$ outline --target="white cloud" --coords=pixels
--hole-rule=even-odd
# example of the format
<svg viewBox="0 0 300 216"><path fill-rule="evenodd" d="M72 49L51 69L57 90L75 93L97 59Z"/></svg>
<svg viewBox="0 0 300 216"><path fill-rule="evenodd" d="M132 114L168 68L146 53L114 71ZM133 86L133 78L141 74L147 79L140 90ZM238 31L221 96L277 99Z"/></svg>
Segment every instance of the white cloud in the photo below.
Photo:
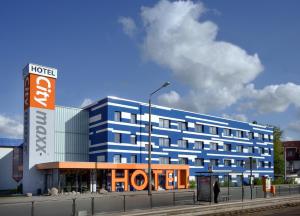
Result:
<svg viewBox="0 0 300 216"><path fill-rule="evenodd" d="M152 7L142 7L141 11L141 15L144 26L145 35L142 46L144 55L150 60L171 70L177 79L188 87L188 94L183 94L173 91L164 94L159 97L159 102L164 105L173 106L200 112L210 112L214 110L222 110L238 102L243 103L241 107L258 109L259 113L270 112L280 112L284 111L291 105L300 106L299 98L300 86L292 83L268 86L260 90L254 88L253 82L264 68L257 54L250 54L243 49L231 43L217 39L218 27L214 22L202 19L203 14L208 11L201 2L195 3L191 1L178 1L170 2L166 0L162 0ZM131 35L132 30L136 31L136 26L134 22L131 18L120 18L119 22L122 23L125 33Z"/></svg>
<svg viewBox="0 0 300 216"><path fill-rule="evenodd" d="M240 121L247 122L248 120L247 116L243 114L223 114L223 117L229 119L237 120Z"/></svg>
<svg viewBox="0 0 300 216"><path fill-rule="evenodd" d="M89 98L85 98L81 104L80 107L82 108L87 106L93 103L93 100Z"/></svg>
<svg viewBox="0 0 300 216"><path fill-rule="evenodd" d="M22 122L16 119L3 115L0 114L0 135L3 137L21 138L22 138L23 134L23 126Z"/></svg>
<svg viewBox="0 0 300 216"><path fill-rule="evenodd" d="M286 83L288 84L274 85L270 85L260 90L256 90L253 85L249 85L248 92L248 98L254 99L248 103L248 107L257 109L260 113L277 112L282 112L286 111L289 106L293 104L296 107L300 108L300 86L293 83Z"/></svg>
<svg viewBox="0 0 300 216"><path fill-rule="evenodd" d="M241 96L246 84L254 80L255 78L263 69L257 54L250 55L244 50L233 44L226 42L217 40L218 26L214 23L210 21L199 21L205 10L203 3L194 3L190 1L181 1L171 2L163 0L151 8L143 7L141 15L143 20L146 33L143 45L143 50L147 57L156 63L170 68L176 77L190 87L190 92L183 96L177 95L182 104L186 104L194 110L201 111L205 111L213 109L225 108L235 103ZM167 94L160 98L167 98Z"/></svg>
<svg viewBox="0 0 300 216"><path fill-rule="evenodd" d="M122 26L123 28L124 33L130 37L133 37L136 32L137 28L135 23L133 19L128 17L120 17L118 21Z"/></svg>

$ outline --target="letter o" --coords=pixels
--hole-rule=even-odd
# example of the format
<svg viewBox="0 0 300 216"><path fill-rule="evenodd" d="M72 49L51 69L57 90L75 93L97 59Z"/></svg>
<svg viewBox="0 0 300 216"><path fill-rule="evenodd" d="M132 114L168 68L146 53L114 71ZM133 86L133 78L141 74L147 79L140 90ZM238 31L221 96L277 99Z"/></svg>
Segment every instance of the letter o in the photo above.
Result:
<svg viewBox="0 0 300 216"><path fill-rule="evenodd" d="M148 183L148 178L145 172L141 170L137 170L135 171L134 171L130 178L131 184L136 190L144 190L146 187ZM144 183L140 185L137 185L135 181L135 180L138 175L142 175L144 179Z"/></svg>

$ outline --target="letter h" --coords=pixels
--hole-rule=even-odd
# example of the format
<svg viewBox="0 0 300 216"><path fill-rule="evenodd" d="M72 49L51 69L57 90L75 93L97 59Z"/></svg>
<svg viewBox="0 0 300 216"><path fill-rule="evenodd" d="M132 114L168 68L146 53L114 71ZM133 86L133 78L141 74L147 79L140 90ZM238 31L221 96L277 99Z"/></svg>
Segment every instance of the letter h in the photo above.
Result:
<svg viewBox="0 0 300 216"><path fill-rule="evenodd" d="M124 183L124 191L128 191L128 170L124 170L124 177L121 177L117 178L116 175L116 170L114 169L112 169L111 178L111 191L114 192L115 192L116 188L116 183Z"/></svg>

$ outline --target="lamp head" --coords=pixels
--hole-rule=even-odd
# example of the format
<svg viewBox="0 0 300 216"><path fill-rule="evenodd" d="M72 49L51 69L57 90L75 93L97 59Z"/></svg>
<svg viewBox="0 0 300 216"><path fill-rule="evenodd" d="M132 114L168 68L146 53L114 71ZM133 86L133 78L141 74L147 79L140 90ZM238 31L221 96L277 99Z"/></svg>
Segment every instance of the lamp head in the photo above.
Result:
<svg viewBox="0 0 300 216"><path fill-rule="evenodd" d="M162 86L162 87L166 87L170 85L170 82L165 82Z"/></svg>

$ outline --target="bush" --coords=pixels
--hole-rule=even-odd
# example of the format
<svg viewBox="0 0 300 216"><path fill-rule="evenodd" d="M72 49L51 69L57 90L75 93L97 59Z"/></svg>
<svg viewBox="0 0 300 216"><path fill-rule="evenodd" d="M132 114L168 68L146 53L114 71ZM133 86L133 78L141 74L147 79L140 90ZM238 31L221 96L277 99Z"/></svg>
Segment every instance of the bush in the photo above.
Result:
<svg viewBox="0 0 300 216"><path fill-rule="evenodd" d="M196 188L196 184L195 180L191 180L189 183L190 190L191 189L195 189Z"/></svg>
<svg viewBox="0 0 300 216"><path fill-rule="evenodd" d="M279 178L275 178L272 182L273 185L282 184L286 183L285 182L284 178L282 177L277 177Z"/></svg>
<svg viewBox="0 0 300 216"><path fill-rule="evenodd" d="M254 185L262 185L262 179L260 178L255 178L254 181Z"/></svg>

